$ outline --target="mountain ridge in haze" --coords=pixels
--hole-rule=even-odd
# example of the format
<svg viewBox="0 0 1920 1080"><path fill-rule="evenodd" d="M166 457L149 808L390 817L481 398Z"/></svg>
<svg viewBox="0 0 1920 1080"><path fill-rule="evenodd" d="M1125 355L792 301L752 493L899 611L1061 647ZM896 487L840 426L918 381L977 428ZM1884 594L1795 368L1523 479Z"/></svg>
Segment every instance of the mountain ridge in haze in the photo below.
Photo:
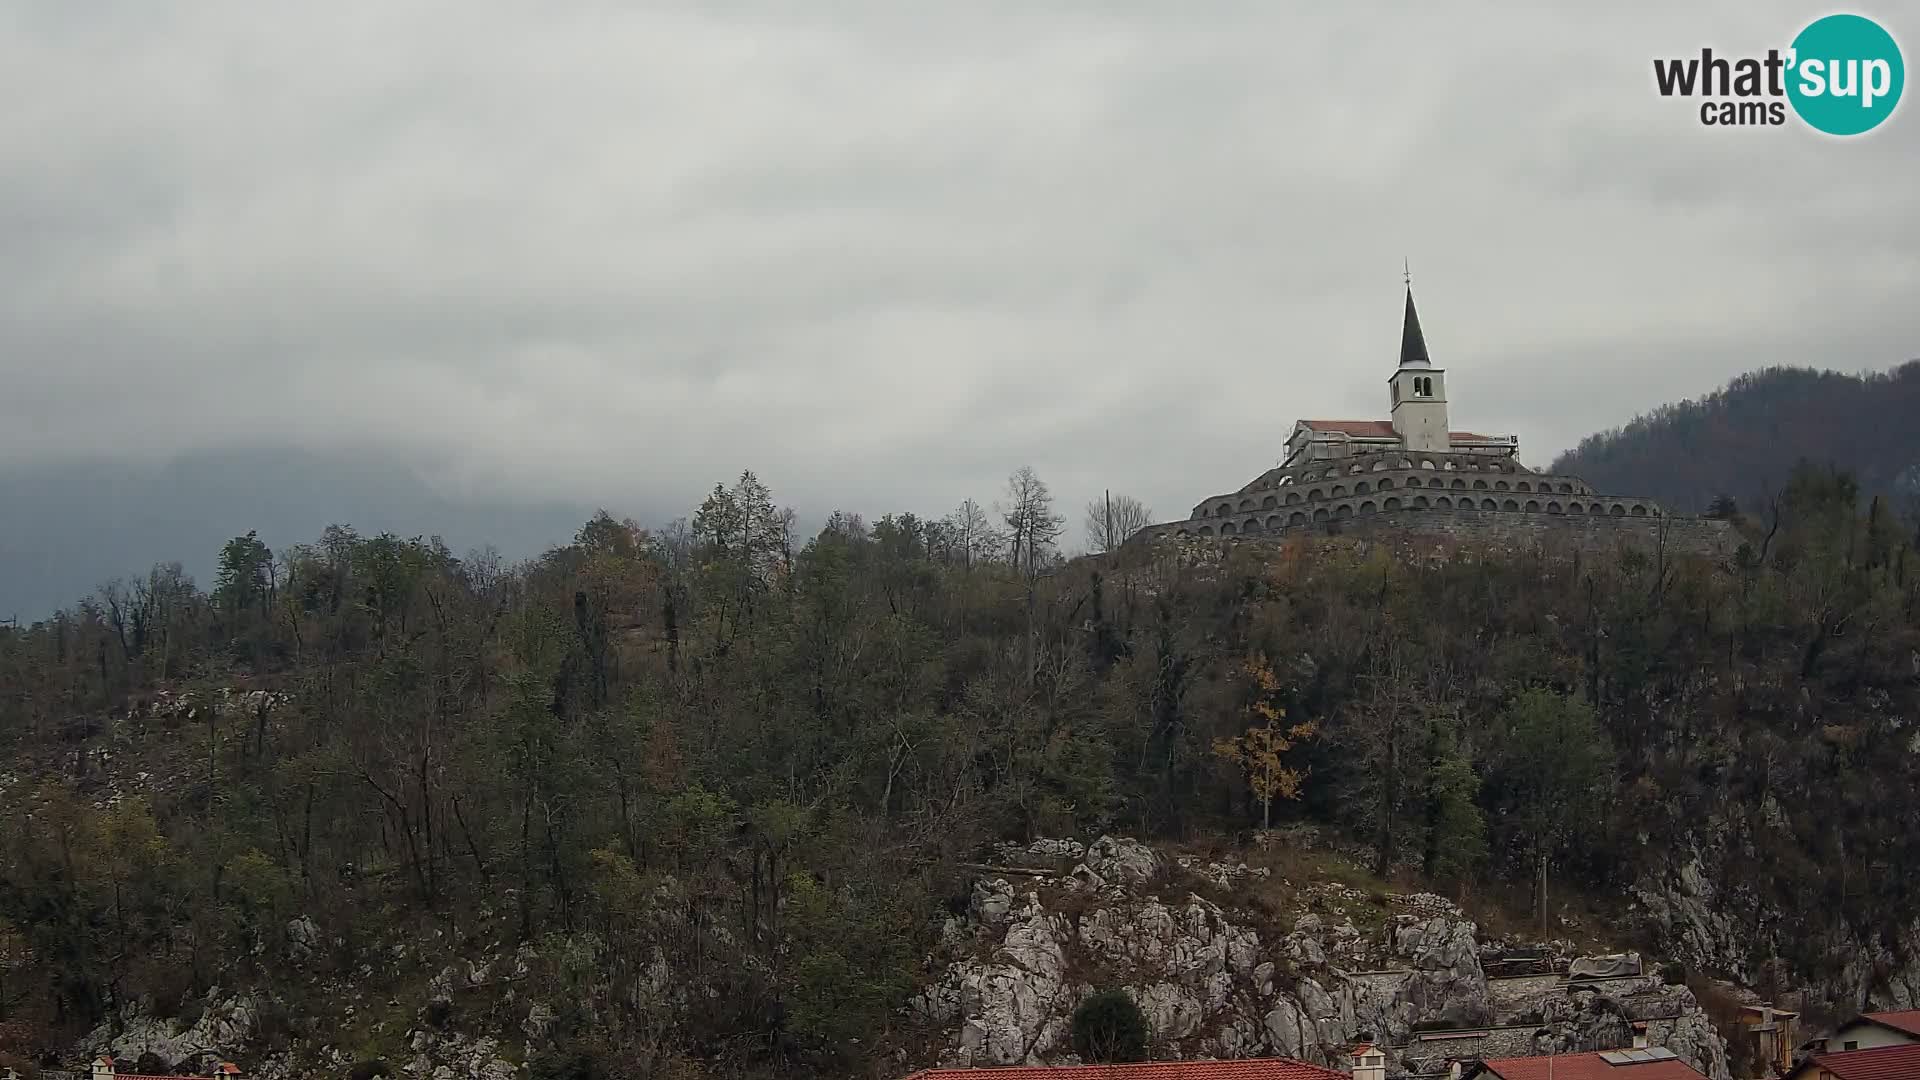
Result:
<svg viewBox="0 0 1920 1080"><path fill-rule="evenodd" d="M440 535L455 553L489 545L509 559L531 556L568 541L595 508L570 502L443 494L402 463L372 454L253 448L198 452L157 464L78 462L0 468L0 619L28 622L74 603L112 578L144 575L154 564L178 561L189 575L208 585L222 544L252 530L270 547L314 542L328 524L351 525L366 536L389 531L403 536Z"/></svg>
<svg viewBox="0 0 1920 1080"><path fill-rule="evenodd" d="M1920 359L1884 372L1850 374L1804 367L1771 367L1741 375L1711 394L1658 407L1615 429L1590 435L1554 461L1549 471L1579 476L1597 489L1657 499L1678 511L1701 512L1720 496L1733 497L1741 507L1758 507L1777 493L1799 461L1833 466L1854 474L1862 493L1920 500Z"/></svg>

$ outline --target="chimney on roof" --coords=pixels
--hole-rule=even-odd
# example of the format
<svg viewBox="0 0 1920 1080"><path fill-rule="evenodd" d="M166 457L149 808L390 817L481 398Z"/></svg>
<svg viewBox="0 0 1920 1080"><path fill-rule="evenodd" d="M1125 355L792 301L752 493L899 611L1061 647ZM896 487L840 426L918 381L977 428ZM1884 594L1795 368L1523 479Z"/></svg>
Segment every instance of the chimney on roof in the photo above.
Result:
<svg viewBox="0 0 1920 1080"><path fill-rule="evenodd" d="M114 1080L116 1073L114 1060L111 1056L102 1055L93 1061L91 1067L91 1080Z"/></svg>
<svg viewBox="0 0 1920 1080"><path fill-rule="evenodd" d="M1350 1072L1354 1080L1386 1080L1386 1064L1384 1052L1377 1046L1363 1042L1352 1050L1350 1056Z"/></svg>

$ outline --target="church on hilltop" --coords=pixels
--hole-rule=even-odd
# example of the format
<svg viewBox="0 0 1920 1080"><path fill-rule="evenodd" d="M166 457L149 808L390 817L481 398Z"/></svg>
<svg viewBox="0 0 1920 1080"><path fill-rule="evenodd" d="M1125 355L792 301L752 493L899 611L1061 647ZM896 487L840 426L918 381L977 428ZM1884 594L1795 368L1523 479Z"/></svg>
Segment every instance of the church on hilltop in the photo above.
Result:
<svg viewBox="0 0 1920 1080"><path fill-rule="evenodd" d="M1389 382L1391 402L1388 420L1298 420L1289 436L1283 467L1373 450L1410 450L1514 458L1518 448L1517 435L1489 436L1450 429L1444 369L1432 365L1409 286L1407 293L1399 363Z"/></svg>
<svg viewBox="0 0 1920 1080"><path fill-rule="evenodd" d="M1289 431L1282 461L1239 489L1203 499L1184 520L1152 525L1135 534L1130 543L1170 538L1215 539L1348 531L1517 542L1572 539L1586 548L1608 548L1623 540L1656 540L1698 550L1721 550L1726 523L1672 515L1650 499L1597 493L1580 478L1538 472L1518 463L1518 437L1452 429L1445 369L1433 364L1408 284L1399 362L1388 378L1389 419L1298 420Z"/></svg>

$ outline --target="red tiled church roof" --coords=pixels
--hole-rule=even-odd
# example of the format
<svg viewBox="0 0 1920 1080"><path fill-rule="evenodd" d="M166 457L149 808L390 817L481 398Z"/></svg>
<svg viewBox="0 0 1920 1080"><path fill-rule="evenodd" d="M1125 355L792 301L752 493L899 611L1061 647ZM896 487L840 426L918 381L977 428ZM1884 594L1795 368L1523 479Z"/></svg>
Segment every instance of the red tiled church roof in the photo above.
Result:
<svg viewBox="0 0 1920 1080"><path fill-rule="evenodd" d="M1304 420L1300 423L1314 431L1337 432L1360 437L1394 437L1396 434L1390 421L1372 420Z"/></svg>
<svg viewBox="0 0 1920 1080"><path fill-rule="evenodd" d="M1604 1060L1600 1052L1534 1057L1491 1059L1482 1062L1486 1074L1506 1080L1572 1080L1705 1080L1702 1074L1676 1059L1615 1065Z"/></svg>
<svg viewBox="0 0 1920 1080"><path fill-rule="evenodd" d="M906 1080L1348 1080L1348 1074L1286 1058L1173 1061L1110 1065L928 1069L913 1074Z"/></svg>
<svg viewBox="0 0 1920 1080"><path fill-rule="evenodd" d="M1820 1076L1823 1072L1839 1080L1912 1080L1920 1075L1920 1043L1816 1055L1789 1075L1794 1078Z"/></svg>
<svg viewBox="0 0 1920 1080"><path fill-rule="evenodd" d="M1301 420L1301 424L1314 431L1343 433L1355 437L1380 438L1394 438L1396 434L1391 421L1377 420ZM1470 432L1452 431L1448 434L1452 440L1475 441L1493 441L1494 437Z"/></svg>

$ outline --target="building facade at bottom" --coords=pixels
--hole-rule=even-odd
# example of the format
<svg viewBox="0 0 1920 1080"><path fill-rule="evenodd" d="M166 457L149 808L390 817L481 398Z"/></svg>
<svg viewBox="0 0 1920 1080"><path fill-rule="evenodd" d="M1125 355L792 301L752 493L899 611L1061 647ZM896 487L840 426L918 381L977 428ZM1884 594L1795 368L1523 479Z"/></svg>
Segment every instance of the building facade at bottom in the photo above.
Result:
<svg viewBox="0 0 1920 1080"><path fill-rule="evenodd" d="M1118 1064L926 1069L909 1075L905 1080L1385 1080L1384 1056L1372 1046L1359 1046L1349 1054L1350 1068L1345 1072L1287 1058L1164 1061Z"/></svg>
<svg viewBox="0 0 1920 1080"><path fill-rule="evenodd" d="M1461 1080L1625 1080L1707 1080L1704 1076L1668 1051L1655 1048L1483 1060L1461 1071Z"/></svg>
<svg viewBox="0 0 1920 1080"><path fill-rule="evenodd" d="M1803 1061L1785 1076L1784 1080L1920 1080L1920 1044L1900 1044L1848 1051L1819 1053Z"/></svg>

